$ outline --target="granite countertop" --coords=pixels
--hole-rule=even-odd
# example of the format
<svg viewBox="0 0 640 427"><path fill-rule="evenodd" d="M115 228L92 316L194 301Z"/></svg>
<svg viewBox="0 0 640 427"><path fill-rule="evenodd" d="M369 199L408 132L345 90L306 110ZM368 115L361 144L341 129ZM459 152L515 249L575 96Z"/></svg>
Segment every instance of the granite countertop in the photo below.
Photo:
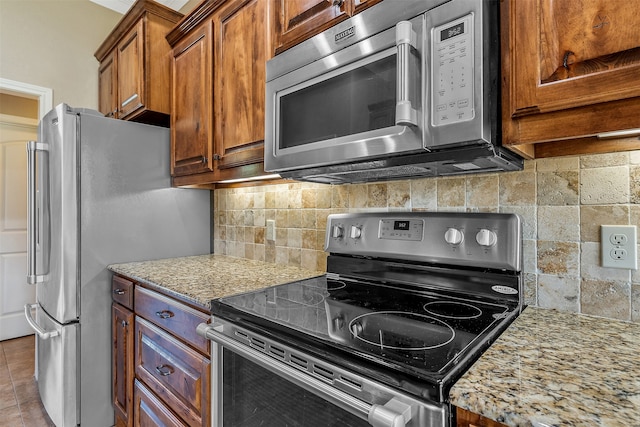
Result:
<svg viewBox="0 0 640 427"><path fill-rule="evenodd" d="M209 310L211 306L211 300L225 296L242 293L267 287L322 275L323 271L316 271L240 258L212 254L207 255L136 262L109 265L107 269L156 288L170 295L174 295Z"/></svg>
<svg viewBox="0 0 640 427"><path fill-rule="evenodd" d="M511 426L640 427L640 324L528 307L453 387L450 394L452 404Z"/></svg>

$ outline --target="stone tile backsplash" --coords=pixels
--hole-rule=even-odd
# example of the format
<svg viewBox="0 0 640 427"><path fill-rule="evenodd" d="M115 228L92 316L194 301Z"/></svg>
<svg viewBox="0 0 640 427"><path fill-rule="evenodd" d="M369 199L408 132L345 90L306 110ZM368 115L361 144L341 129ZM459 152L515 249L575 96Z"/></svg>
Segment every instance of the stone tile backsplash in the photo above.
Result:
<svg viewBox="0 0 640 427"><path fill-rule="evenodd" d="M640 150L622 153L543 159L525 162L525 170L517 172L334 186L294 182L282 184L214 190L214 253L320 270L326 269L326 255L323 250L327 214L358 211L439 211L510 212L519 214L524 219L524 266L527 304L635 322L640 322L640 272L600 267L600 224L640 225ZM275 241L266 241L266 220L275 220L276 230Z"/></svg>

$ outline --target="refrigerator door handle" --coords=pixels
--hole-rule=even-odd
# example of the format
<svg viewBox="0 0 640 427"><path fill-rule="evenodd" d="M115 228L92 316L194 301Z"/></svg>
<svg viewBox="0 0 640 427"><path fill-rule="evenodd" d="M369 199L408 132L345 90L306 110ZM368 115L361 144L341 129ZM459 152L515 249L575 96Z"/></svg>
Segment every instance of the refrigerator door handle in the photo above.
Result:
<svg viewBox="0 0 640 427"><path fill-rule="evenodd" d="M46 275L37 275L36 270L37 263L36 258L37 235L36 231L37 225L37 209L36 198L37 188L36 165L36 151L48 151L49 147L48 144L40 143L36 141L29 141L27 144L27 234L27 284L34 284L44 282Z"/></svg>
<svg viewBox="0 0 640 427"><path fill-rule="evenodd" d="M38 308L38 303L32 304L26 304L24 307L24 311L25 317L27 321L30 326L38 335L41 339L45 340L59 335L59 331L48 331L44 330L41 326L37 324L35 320L32 316L31 311Z"/></svg>

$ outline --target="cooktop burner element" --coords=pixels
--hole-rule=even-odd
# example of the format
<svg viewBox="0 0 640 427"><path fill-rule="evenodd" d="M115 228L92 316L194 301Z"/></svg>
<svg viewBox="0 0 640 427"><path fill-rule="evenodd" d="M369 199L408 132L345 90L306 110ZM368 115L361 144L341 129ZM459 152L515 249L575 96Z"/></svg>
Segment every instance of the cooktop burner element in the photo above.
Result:
<svg viewBox="0 0 640 427"><path fill-rule="evenodd" d="M452 301L434 301L426 304L423 307L426 312L442 318L459 319L472 319L480 317L483 311L476 306L468 303Z"/></svg>
<svg viewBox="0 0 640 427"><path fill-rule="evenodd" d="M519 217L509 214L433 213L330 214L327 227L326 248L329 253L326 275L212 301L214 316L266 336L276 337L306 352L369 377L419 396L444 401L451 385L522 310L521 225ZM451 235L464 237L452 240Z"/></svg>
<svg viewBox="0 0 640 427"><path fill-rule="evenodd" d="M407 312L383 311L359 315L350 322L349 329L354 337L383 351L388 349L414 351L435 349L451 342L455 336L455 331L444 322L429 316Z"/></svg>

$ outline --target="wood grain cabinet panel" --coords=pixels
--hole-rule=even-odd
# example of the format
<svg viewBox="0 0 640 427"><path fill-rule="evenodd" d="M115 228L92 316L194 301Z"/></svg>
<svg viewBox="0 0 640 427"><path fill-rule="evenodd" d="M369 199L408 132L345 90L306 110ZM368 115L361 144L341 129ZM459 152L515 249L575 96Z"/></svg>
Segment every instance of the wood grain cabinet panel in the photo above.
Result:
<svg viewBox="0 0 640 427"><path fill-rule="evenodd" d="M97 50L94 55L99 62L99 111L109 117L167 126L169 125L170 100L169 79L170 67L170 47L165 38L166 33L181 19L183 15L152 0L137 0Z"/></svg>
<svg viewBox="0 0 640 427"><path fill-rule="evenodd" d="M546 0L510 0L501 2L504 143L532 157L639 149L640 143L637 138L609 142L596 140L594 136L600 133L640 127L640 31L640 16L634 3L623 0L580 0L565 2Z"/></svg>
<svg viewBox="0 0 640 427"><path fill-rule="evenodd" d="M276 0L274 4L273 37L276 55L281 52L315 35L383 0Z"/></svg>
<svg viewBox="0 0 640 427"><path fill-rule="evenodd" d="M214 102L216 136L215 141L217 164L218 169L226 169L254 163L262 163L264 154L266 61L271 57L268 35L267 15L268 0L233 0L226 3L224 8L214 14L213 23L216 33L214 40L215 59L213 60L215 81Z"/></svg>
<svg viewBox="0 0 640 427"><path fill-rule="evenodd" d="M190 426L210 426L210 363L209 359L196 352L164 331L140 317L136 317L135 324L136 345L135 350L135 368L136 376L158 396L174 412Z"/></svg>
<svg viewBox="0 0 640 427"><path fill-rule="evenodd" d="M134 315L132 311L116 303L112 303L112 331L113 335L112 354L112 387L114 411L117 425L129 427L133 425L133 390L134 368L133 364L134 348Z"/></svg>
<svg viewBox="0 0 640 427"><path fill-rule="evenodd" d="M213 24L210 20L202 24L188 36L175 45L172 50L171 143L171 176L179 176L197 174L213 171L213 139L214 129L212 96L213 98L213 77L211 60L213 47L212 36Z"/></svg>
<svg viewBox="0 0 640 427"><path fill-rule="evenodd" d="M159 426L168 427L183 427L187 426L150 391L143 385L140 381L136 380L134 393L135 399L135 427L155 427Z"/></svg>
<svg viewBox="0 0 640 427"><path fill-rule="evenodd" d="M115 51L113 51L100 63L99 70L99 105L98 110L108 117L115 117L117 113L117 78L116 70L117 68L115 63L116 57Z"/></svg>
<svg viewBox="0 0 640 427"><path fill-rule="evenodd" d="M145 288L138 286L135 288L136 314L164 329L170 333L201 352L206 355L210 353L209 346L209 341L196 333L197 324L209 322L210 316L177 301Z"/></svg>
<svg viewBox="0 0 640 427"><path fill-rule="evenodd" d="M501 423L482 416L461 408L456 408L456 415L457 419L456 426L459 427L505 427L507 426Z"/></svg>

